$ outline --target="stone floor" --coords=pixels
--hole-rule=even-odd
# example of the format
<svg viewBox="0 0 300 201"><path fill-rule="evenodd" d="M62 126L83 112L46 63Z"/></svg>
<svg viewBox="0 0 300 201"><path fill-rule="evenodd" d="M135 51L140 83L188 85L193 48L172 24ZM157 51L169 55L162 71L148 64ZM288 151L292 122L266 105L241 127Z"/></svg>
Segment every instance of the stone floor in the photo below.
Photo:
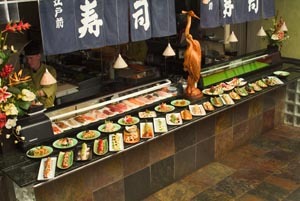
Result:
<svg viewBox="0 0 300 201"><path fill-rule="evenodd" d="M256 138L249 143L234 150L227 154L223 159L213 162L178 181L166 187L145 199L144 201L175 201L179 200L204 201L225 201L229 200L246 201L275 201L279 200L290 201L300 201L300 128L282 126Z"/></svg>

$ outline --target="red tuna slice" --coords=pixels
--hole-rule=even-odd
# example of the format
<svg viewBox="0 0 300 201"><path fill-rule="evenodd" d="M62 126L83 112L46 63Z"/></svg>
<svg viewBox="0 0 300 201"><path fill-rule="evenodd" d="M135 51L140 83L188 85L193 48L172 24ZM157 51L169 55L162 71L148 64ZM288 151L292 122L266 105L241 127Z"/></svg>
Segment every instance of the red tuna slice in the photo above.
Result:
<svg viewBox="0 0 300 201"><path fill-rule="evenodd" d="M125 111L123 110L121 110L123 109L114 104L110 104L105 107L107 107L113 112L121 113Z"/></svg>
<svg viewBox="0 0 300 201"><path fill-rule="evenodd" d="M128 111L129 109L126 104L121 102L122 103L118 103L117 102L116 107L118 107L124 111Z"/></svg>
<svg viewBox="0 0 300 201"><path fill-rule="evenodd" d="M109 108L102 108L104 109L99 110L105 114L105 115L110 116L114 115L114 111L113 113Z"/></svg>

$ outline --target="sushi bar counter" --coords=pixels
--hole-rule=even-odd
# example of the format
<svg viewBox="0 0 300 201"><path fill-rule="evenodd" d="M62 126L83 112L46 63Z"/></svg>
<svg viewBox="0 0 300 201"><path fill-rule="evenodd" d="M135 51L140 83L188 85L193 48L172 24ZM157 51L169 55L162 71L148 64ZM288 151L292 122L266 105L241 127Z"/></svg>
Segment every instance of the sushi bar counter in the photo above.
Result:
<svg viewBox="0 0 300 201"><path fill-rule="evenodd" d="M212 80L207 78L205 82L210 84L204 87L202 91L204 95L201 99L189 99L185 96L182 83L172 83L169 79L162 80L79 104L78 105L44 113L50 122L51 132L42 136L35 141L24 145L23 151L17 150L13 153L1 156L0 166L2 174L7 176L20 187L33 186L36 200L101 200L109 197L115 200L140 200L156 190L160 189L187 174L220 157L235 147L240 145L271 128L282 121L281 117L284 109L283 105L286 85L300 78L300 68L292 63L282 62L274 64L268 63L268 67L240 75ZM209 76L210 72L204 72L205 76Z"/></svg>

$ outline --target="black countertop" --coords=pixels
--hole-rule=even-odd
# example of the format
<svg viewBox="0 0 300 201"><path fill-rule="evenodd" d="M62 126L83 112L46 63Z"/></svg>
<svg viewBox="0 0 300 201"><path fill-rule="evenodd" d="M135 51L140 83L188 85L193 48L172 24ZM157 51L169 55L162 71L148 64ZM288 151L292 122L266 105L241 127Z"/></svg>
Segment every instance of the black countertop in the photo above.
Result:
<svg viewBox="0 0 300 201"><path fill-rule="evenodd" d="M236 107L245 102L269 92L285 86L287 84L300 78L300 67L292 63L283 63L282 65L252 74L244 78L246 81L251 82L255 81L270 75L276 70L284 70L290 72L289 76L284 78L280 78L284 83L284 85L278 85L266 88L261 91L247 96L238 101L235 101L235 105L227 105L216 109L212 112L207 112L207 115L198 117L193 117L193 119L189 121L184 121L182 125L178 126L168 126L168 132L160 134L155 132L155 137L151 139L143 139L138 143L130 145L131 144L125 144L124 150L119 152L109 152L102 156L93 155L91 160L84 162L79 162L75 161L71 167L65 170L63 170L56 168L55 179L66 176L70 173L94 164L138 146L161 137L181 128L192 124L196 122L225 111L233 107ZM0 155L0 169L2 173L6 175L18 185L22 187L33 184L34 185L42 185L48 182L51 182L51 180L43 182L37 181L38 172L40 164L40 159L29 159L22 150L15 150L14 152ZM137 116L137 112L147 108L153 110L155 106L162 102L168 103L175 99L183 97L179 95L180 96L167 99L163 101L157 102L147 106L118 115L110 119L116 122L121 117L127 114ZM204 95L204 97L199 100L191 101L191 104L202 103L208 100L208 96ZM95 128L104 123L104 120L93 123ZM58 156L59 150L55 148L53 152L50 156ZM182 110L182 108L176 108L174 112L178 112ZM75 137L78 131L74 131L73 137ZM165 114L158 114L158 115L164 118ZM52 146L52 141L47 144ZM106 136L103 133L101 137Z"/></svg>

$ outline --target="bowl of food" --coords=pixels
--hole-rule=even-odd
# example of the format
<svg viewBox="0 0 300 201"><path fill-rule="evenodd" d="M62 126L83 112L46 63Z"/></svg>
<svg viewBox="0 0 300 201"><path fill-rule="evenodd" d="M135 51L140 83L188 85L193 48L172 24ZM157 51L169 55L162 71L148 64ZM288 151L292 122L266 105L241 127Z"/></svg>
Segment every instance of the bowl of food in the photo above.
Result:
<svg viewBox="0 0 300 201"><path fill-rule="evenodd" d="M272 73L275 75L281 77L286 77L290 75L290 73L286 71L276 71Z"/></svg>

